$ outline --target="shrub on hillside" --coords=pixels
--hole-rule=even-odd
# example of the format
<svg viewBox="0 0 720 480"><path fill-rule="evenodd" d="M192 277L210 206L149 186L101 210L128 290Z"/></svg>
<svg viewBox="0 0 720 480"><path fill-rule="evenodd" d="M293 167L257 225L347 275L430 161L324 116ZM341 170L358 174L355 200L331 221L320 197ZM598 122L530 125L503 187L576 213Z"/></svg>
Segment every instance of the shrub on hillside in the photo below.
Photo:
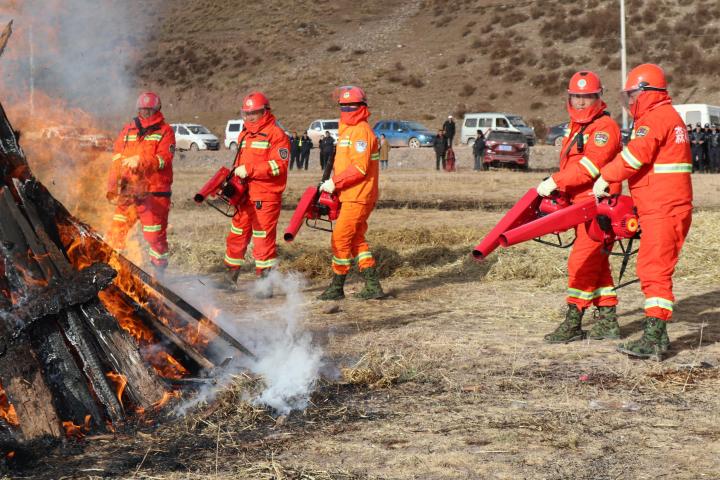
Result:
<svg viewBox="0 0 720 480"><path fill-rule="evenodd" d="M461 97L468 97L474 94L477 88L473 85L467 83L463 85L458 94Z"/></svg>

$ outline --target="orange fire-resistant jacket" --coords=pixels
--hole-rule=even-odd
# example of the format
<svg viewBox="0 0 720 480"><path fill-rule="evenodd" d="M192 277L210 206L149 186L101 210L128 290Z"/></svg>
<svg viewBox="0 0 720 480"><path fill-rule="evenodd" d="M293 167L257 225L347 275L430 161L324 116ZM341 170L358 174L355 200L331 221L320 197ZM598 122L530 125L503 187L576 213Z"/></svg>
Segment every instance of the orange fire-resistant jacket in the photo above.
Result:
<svg viewBox="0 0 720 480"><path fill-rule="evenodd" d="M170 193L173 180L173 158L175 150L175 136L173 130L165 121L161 112L157 112L147 119L139 119L141 127L144 131L139 130L134 121L125 125L115 142L113 160L115 166L125 158L139 155L139 165L137 171L144 176L148 184L148 192L159 193ZM112 191L114 186L110 185L108 190Z"/></svg>
<svg viewBox="0 0 720 480"><path fill-rule="evenodd" d="M644 92L639 99L640 103L630 142L614 160L601 169L601 175L607 182L620 182L627 179L632 196L640 216L647 218L660 218L679 214L692 209L692 187L691 180L692 166L690 146L686 129L682 119L672 106L670 97L664 92Z"/></svg>
<svg viewBox="0 0 720 480"><path fill-rule="evenodd" d="M561 150L560 171L552 175L558 190L565 192L573 202L590 198L592 188L594 181L600 174L600 170L621 151L621 135L619 127L609 115L601 115L593 120L585 129L583 133L583 151L579 150L578 141L574 144L567 154L568 148L580 131L583 125L571 121L566 129ZM621 193L621 184L613 184L610 189L612 193Z"/></svg>
<svg viewBox="0 0 720 480"><path fill-rule="evenodd" d="M264 201L279 202L286 187L288 166L289 148L289 141L287 135L276 123L275 118L271 113L267 112L259 122L249 130L247 121L238 138L239 153L236 159L235 166L245 165L248 175L248 188L250 201Z"/></svg>
<svg viewBox="0 0 720 480"><path fill-rule="evenodd" d="M334 164L335 174L332 179L338 192L340 202L355 202L369 204L374 204L378 197L378 183L379 170L378 166L379 154L377 138L367 121L363 120L354 125L348 125L340 122Z"/></svg>

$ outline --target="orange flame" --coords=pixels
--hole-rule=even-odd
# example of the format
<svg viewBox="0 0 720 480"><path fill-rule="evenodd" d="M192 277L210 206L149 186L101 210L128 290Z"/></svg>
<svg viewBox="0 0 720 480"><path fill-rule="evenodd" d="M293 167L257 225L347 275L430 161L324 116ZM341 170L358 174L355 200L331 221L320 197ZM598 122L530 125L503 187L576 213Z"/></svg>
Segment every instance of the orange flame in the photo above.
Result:
<svg viewBox="0 0 720 480"><path fill-rule="evenodd" d="M1 418L10 425L16 427L20 425L17 415L16 411L13 405L9 400L5 391L0 383L0 418Z"/></svg>
<svg viewBox="0 0 720 480"><path fill-rule="evenodd" d="M71 421L63 421L62 425L65 430L66 437L70 438L74 438L77 440L83 439L90 430L90 424L92 417L90 414L87 414L84 419L84 425L76 425Z"/></svg>
<svg viewBox="0 0 720 480"><path fill-rule="evenodd" d="M122 399L122 395L125 389L128 382L127 378L125 375L114 372L106 372L106 376L115 384L116 388L116 393L118 400L122 406L123 404Z"/></svg>

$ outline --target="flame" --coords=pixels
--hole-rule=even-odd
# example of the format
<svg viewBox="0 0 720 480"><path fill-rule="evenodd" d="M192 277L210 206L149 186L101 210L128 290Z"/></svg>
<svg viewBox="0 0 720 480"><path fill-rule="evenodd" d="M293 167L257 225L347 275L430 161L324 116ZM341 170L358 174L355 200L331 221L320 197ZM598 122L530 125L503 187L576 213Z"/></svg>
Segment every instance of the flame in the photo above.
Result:
<svg viewBox="0 0 720 480"><path fill-rule="evenodd" d="M116 393L118 400L122 406L123 404L122 399L122 395L126 387L128 381L125 375L114 372L106 372L106 376L115 384L116 388Z"/></svg>
<svg viewBox="0 0 720 480"><path fill-rule="evenodd" d="M74 438L77 440L83 439L90 430L92 416L90 414L86 414L83 425L75 425L73 421L63 421L62 425L65 430L66 437L70 438Z"/></svg>
<svg viewBox="0 0 720 480"><path fill-rule="evenodd" d="M14 451L10 451L5 455L6 459L11 460L15 458L16 452Z"/></svg>
<svg viewBox="0 0 720 480"><path fill-rule="evenodd" d="M0 418L1 418L10 425L16 427L20 425L17 415L16 411L13 405L9 400L5 391L0 383Z"/></svg>

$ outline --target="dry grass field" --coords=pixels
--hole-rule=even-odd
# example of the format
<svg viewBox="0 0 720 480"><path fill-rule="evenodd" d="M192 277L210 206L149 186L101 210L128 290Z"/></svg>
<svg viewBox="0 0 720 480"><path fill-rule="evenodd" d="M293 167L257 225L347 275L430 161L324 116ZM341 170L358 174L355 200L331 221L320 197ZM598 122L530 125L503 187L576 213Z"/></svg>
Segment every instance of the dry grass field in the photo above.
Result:
<svg viewBox="0 0 720 480"><path fill-rule="evenodd" d="M633 361L614 351L614 341L586 341L563 345L546 345L541 339L563 316L566 252L530 243L499 251L481 265L469 259L470 250L502 215L504 209L545 175L544 171L516 172L506 171L472 172L464 162L458 174L437 173L424 162L433 160L426 151L393 150L392 169L382 173L381 207L371 217L368 238L377 257L388 299L363 303L351 297L331 305L314 299L329 279L329 234L302 228L296 243L281 245L282 271L300 271L308 281L303 291L304 326L324 353L325 372L306 410L282 417L248 402L259 380L241 375L215 401L186 415L131 434L91 437L56 450L37 467L13 474L13 478L298 479L677 479L720 478L720 299L718 251L720 247L720 176L694 175L698 210L676 274L677 314L669 330L673 346L663 363ZM171 233L171 274L185 280L199 274L209 286L219 277L227 219L188 200L194 191L227 158L227 154L185 154L177 158ZM258 303L249 294L254 274L246 267L239 292L215 291L221 309L237 315L241 332L245 311L273 311L283 298ZM622 334L634 338L640 331L642 299L637 284L620 290ZM316 162L313 172L291 172L286 203L290 204L320 175ZM536 152L548 163L542 168L552 168L552 150ZM353 276L346 291L359 291L360 279ZM285 226L292 210L286 209L279 224Z"/></svg>

